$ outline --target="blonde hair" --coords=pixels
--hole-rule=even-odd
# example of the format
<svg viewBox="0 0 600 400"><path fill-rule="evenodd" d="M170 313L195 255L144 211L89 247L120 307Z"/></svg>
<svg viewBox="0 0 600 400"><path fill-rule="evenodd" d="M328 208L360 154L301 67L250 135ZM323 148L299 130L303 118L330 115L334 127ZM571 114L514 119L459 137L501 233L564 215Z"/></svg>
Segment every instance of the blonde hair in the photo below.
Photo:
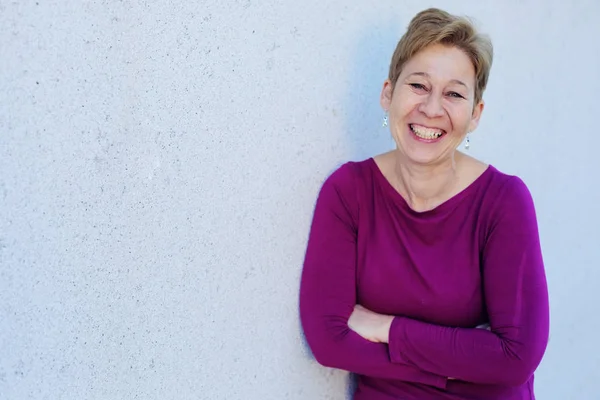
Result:
<svg viewBox="0 0 600 400"><path fill-rule="evenodd" d="M465 17L457 16L436 8L430 8L416 14L411 21L406 32L399 41L392 57L389 73L389 78L394 88L406 62L419 52L429 46L437 44L441 44L461 49L470 58L475 70L475 105L480 102L486 87L493 59L493 47L489 37L478 32L472 22Z"/></svg>

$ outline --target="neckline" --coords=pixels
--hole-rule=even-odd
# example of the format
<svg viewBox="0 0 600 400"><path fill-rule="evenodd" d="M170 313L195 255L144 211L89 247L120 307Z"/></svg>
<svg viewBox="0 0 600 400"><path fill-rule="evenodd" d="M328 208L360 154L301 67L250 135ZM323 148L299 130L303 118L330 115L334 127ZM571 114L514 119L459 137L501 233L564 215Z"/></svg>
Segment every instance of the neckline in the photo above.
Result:
<svg viewBox="0 0 600 400"><path fill-rule="evenodd" d="M422 217L443 214L446 210L451 209L465 198L476 190L486 178L490 174L496 169L489 163L483 172L467 186L457 193L432 209L423 211L417 211L411 208L407 201L393 186L383 173L372 156L368 160L375 171L375 174L391 197L407 211L411 214Z"/></svg>

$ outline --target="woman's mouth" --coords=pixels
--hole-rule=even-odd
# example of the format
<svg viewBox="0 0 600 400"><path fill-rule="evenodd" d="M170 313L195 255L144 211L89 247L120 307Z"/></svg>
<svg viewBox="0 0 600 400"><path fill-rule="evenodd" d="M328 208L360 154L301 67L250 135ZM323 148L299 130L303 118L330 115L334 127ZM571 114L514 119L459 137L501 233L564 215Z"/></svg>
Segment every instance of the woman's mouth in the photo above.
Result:
<svg viewBox="0 0 600 400"><path fill-rule="evenodd" d="M410 130L418 140L428 142L434 142L439 140L446 133L444 130L435 128L430 128L415 124L409 124Z"/></svg>

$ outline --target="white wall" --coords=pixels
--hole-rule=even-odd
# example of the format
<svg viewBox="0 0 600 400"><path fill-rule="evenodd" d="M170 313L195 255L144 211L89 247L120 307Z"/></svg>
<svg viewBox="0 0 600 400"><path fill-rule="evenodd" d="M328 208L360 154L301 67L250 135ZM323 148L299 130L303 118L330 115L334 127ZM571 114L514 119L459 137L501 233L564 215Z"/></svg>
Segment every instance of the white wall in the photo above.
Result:
<svg viewBox="0 0 600 400"><path fill-rule="evenodd" d="M303 341L297 314L298 282L315 195L324 177L344 160L365 158L392 146L381 124L378 94L394 46L414 13L431 4L476 17L494 40L496 52L482 125L472 140L471 152L507 172L519 174L527 181L537 202L552 302L552 340L537 379L538 399L597 399L600 359L597 347L600 268L594 246L600 241L599 130L600 59L598 49L600 4L595 1L421 1L201 1L0 1L0 399L346 399L347 375L315 365Z"/></svg>

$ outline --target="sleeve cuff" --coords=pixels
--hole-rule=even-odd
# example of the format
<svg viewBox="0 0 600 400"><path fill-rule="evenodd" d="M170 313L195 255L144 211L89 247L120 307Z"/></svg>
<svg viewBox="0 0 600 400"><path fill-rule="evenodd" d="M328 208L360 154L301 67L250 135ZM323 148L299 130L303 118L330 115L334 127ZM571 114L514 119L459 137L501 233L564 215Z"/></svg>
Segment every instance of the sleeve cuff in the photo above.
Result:
<svg viewBox="0 0 600 400"><path fill-rule="evenodd" d="M392 322L390 329L388 341L388 347L389 355L391 362L396 363L411 365L405 357L403 356L404 352L404 345L406 341L405 332L405 319L402 317L395 317Z"/></svg>
<svg viewBox="0 0 600 400"><path fill-rule="evenodd" d="M407 342L407 325L413 321L405 317L398 316L393 319L390 329L388 341L388 351L391 363L402 364L419 368L415 365L406 357ZM448 378L436 375L432 375L430 385L442 389L446 389L448 382Z"/></svg>

